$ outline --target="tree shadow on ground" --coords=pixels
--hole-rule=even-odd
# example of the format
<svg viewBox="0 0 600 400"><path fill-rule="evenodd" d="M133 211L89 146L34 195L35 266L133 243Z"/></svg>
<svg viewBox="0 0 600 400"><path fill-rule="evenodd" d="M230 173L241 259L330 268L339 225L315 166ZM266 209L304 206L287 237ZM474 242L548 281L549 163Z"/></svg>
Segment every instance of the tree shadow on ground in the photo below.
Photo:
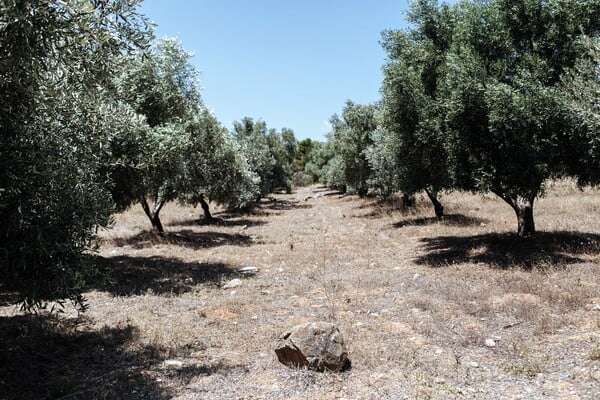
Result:
<svg viewBox="0 0 600 400"><path fill-rule="evenodd" d="M316 194L317 194L317 197L324 196L345 195L349 195L349 193L348 192L337 189L333 189L323 185L320 185L316 187L311 189L311 193Z"/></svg>
<svg viewBox="0 0 600 400"><path fill-rule="evenodd" d="M314 206L311 204L302 204L298 201L283 200L279 199L273 198L261 201L256 207L261 210L286 211L300 209L309 209Z"/></svg>
<svg viewBox="0 0 600 400"><path fill-rule="evenodd" d="M464 227L480 225L487 222L487 220L475 217L468 216L461 214L448 214L450 215L445 215L439 218L435 217L424 217L408 219L392 224L392 226L399 229L408 226L420 226L436 224L440 224L449 226Z"/></svg>
<svg viewBox="0 0 600 400"><path fill-rule="evenodd" d="M98 279L88 285L90 289L96 289L120 296L126 296L150 293L159 295L172 294L179 295L191 291L196 285L208 283L217 284L222 280L237 274L237 270L228 265L221 263L209 263L185 262L178 259L157 256L147 257L116 256L108 258L97 257Z"/></svg>
<svg viewBox="0 0 600 400"><path fill-rule="evenodd" d="M5 290L7 289L2 286L0 286L0 307L3 307L17 304L19 300L19 294L10 290Z"/></svg>
<svg viewBox="0 0 600 400"><path fill-rule="evenodd" d="M149 347L133 350L127 345L136 339L137 329L129 325L118 328L105 328L98 331L78 331L76 324L68 325L64 321L59 322L57 318L27 315L26 316L0 317L0 391L3 399L54 399L69 395L75 399L118 398L143 399L150 398L166 398L173 395L169 388L162 387L152 378L143 374L143 370L160 361L160 349Z"/></svg>
<svg viewBox="0 0 600 400"><path fill-rule="evenodd" d="M408 207L404 207L400 205L389 206L385 205L380 205L377 203L368 202L356 207L358 210L370 209L370 211L364 214L359 214L355 217L371 219L380 219L380 218L397 216L399 214L413 217L424 214L433 214L433 208L427 206L419 205ZM433 216L432 219L436 219Z"/></svg>
<svg viewBox="0 0 600 400"><path fill-rule="evenodd" d="M268 221L261 219L236 218L231 220L232 214L227 213L227 214L220 213L213 216L215 217L212 221L203 217L179 221L169 224L172 226L177 226L181 227L190 226L202 226L245 227L249 227L265 225Z"/></svg>
<svg viewBox="0 0 600 400"><path fill-rule="evenodd" d="M143 231L136 235L129 237L112 239L115 246L131 246L137 249L151 247L160 244L175 245L195 249L203 249L227 245L244 246L249 246L254 243L250 236L238 233L232 234L214 231L208 232L198 232L190 230L181 230L177 231L166 232L162 235L158 235L152 231Z"/></svg>
<svg viewBox="0 0 600 400"><path fill-rule="evenodd" d="M512 233L492 233L465 237L455 236L446 236L420 239L424 244L422 248L426 253L415 260L419 264L434 267L442 267L454 264L469 263L483 263L496 268L508 269L513 267L528 269L535 267L542 268L549 268L564 267L570 264L588 261L584 256L600 252L600 235L596 234L572 232L538 232L534 238L520 238Z"/></svg>
<svg viewBox="0 0 600 400"><path fill-rule="evenodd" d="M337 190L329 190L325 193L321 193L320 196L336 196L334 195L344 196L348 195L348 193Z"/></svg>
<svg viewBox="0 0 600 400"><path fill-rule="evenodd" d="M387 217L397 216L398 214L415 217L423 215L433 215L434 212L433 207L430 201L417 197L416 202L414 205L407 206L402 204L400 196L392 196L384 198L363 198L364 200L355 208L359 210L369 210L369 213L356 215L358 217L372 219L377 219Z"/></svg>
<svg viewBox="0 0 600 400"><path fill-rule="evenodd" d="M169 378L177 379L185 385L197 376L221 373L236 367L222 364L185 366L179 369L166 369L161 365L172 350L153 346L137 344L139 333L137 328L129 324L113 328L105 327L99 330L90 330L83 318L61 319L51 316L26 315L0 318L0 397L5 400L74 399L80 400L105 399L159 399L172 398L177 394L175 388L162 383Z"/></svg>
<svg viewBox="0 0 600 400"><path fill-rule="evenodd" d="M329 192L332 190L324 186L318 186L315 188L311 189L312 194L313 193L318 193Z"/></svg>

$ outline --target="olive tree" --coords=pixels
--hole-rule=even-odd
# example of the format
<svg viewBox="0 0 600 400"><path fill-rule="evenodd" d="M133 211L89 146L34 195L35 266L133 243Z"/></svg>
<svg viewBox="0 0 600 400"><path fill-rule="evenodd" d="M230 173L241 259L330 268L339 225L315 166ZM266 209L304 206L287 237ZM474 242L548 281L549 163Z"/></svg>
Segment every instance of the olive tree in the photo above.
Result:
<svg viewBox="0 0 600 400"><path fill-rule="evenodd" d="M281 130L281 140L286 153L286 162L290 168L295 169L294 161L295 161L298 142L292 129L283 127Z"/></svg>
<svg viewBox="0 0 600 400"><path fill-rule="evenodd" d="M269 147L274 160L272 183L271 182L272 190L278 189L282 189L289 193L291 192L293 169L293 163L294 149L292 146L293 141L288 140L295 137L292 129L286 128L282 128L281 133L274 129L269 129L267 136Z"/></svg>
<svg viewBox="0 0 600 400"><path fill-rule="evenodd" d="M365 196L369 188L368 182L372 174L372 169L367 161L366 150L372 143L371 135L377 126L375 117L376 107L372 105L362 105L347 101L343 109L341 118L334 116L330 121L333 129L332 136L334 150L339 160L332 162L332 173L337 175L344 181L344 185L361 196ZM339 172L333 172L336 168L341 168Z"/></svg>
<svg viewBox="0 0 600 400"><path fill-rule="evenodd" d="M560 85L562 77L575 66L584 53L585 48L581 44L585 36L596 37L600 32L600 1L582 2L573 0L523 1L498 0L491 2L460 3L457 7L457 22L451 47L446 58L441 95L444 118L443 136L454 183L457 187L484 192L491 191L508 203L514 209L518 222L517 234L522 237L535 234L533 211L534 200L542 193L544 183L551 178L560 176L577 169L565 167L579 162L568 157L574 153L572 146L582 142L564 105L565 94Z"/></svg>
<svg viewBox="0 0 600 400"><path fill-rule="evenodd" d="M423 189L432 201L437 218L443 216L443 207L437 198L438 191L451 187L441 132L438 84L446 53L450 45L453 27L453 14L449 6L437 7L436 1L422 0L414 3L408 18L417 26L411 31L390 31L384 32L382 45L389 55L383 69L384 77L381 90L382 96L379 126L372 136L373 145L367 150L368 157L374 171L372 182L385 195L401 190L406 197Z"/></svg>
<svg viewBox="0 0 600 400"><path fill-rule="evenodd" d="M260 179L251 169L240 146L227 129L222 126L208 110L203 109L198 112L196 116L186 124L185 130L188 137L187 145L183 151L183 177L179 182L179 199L195 205L200 203L207 221L213 220L207 200L209 199L217 203L225 205L233 209L242 209L248 207L256 198L259 194L259 185Z"/></svg>
<svg viewBox="0 0 600 400"><path fill-rule="evenodd" d="M240 121L234 121L233 134L240 145L248 163L250 169L259 179L259 193L256 199L257 200L279 188L291 189L291 182L292 166L290 160L289 146L284 141L282 134L272 129L268 131L266 122L261 120L255 121L251 118L245 117ZM291 130L284 128L283 132L285 133L288 141L294 134L290 135Z"/></svg>
<svg viewBox="0 0 600 400"><path fill-rule="evenodd" d="M148 36L146 21L138 14L136 1L65 1L40 2L18 1L0 1L0 130L2 137L0 158L0 234L3 238L0 248L0 287L4 290L16 290L26 308L38 307L46 300L69 299L83 307L84 303L81 293L88 265L85 253L92 247L96 227L106 225L113 208L106 176L98 173L101 168L100 157L112 132L137 125L138 119L124 105L112 104L108 95L113 71L118 69L124 55L146 44Z"/></svg>
<svg viewBox="0 0 600 400"><path fill-rule="evenodd" d="M334 157L332 142L328 140L327 142L311 141L310 150L306 151L299 146L298 154L302 150L307 154L303 156L304 172L311 178L312 182L326 184L325 172L325 168L330 159ZM306 141L301 141L300 144L304 142Z"/></svg>
<svg viewBox="0 0 600 400"><path fill-rule="evenodd" d="M174 39L166 38L156 43L151 51L132 60L122 69L122 73L115 81L118 91L119 97L129 104L137 113L144 116L149 127L148 131L141 146L136 150L142 152L135 156L137 163L130 170L135 180L128 182L117 182L126 186L116 186L116 191L129 191L129 196L120 196L126 203L134 201L139 202L155 230L162 235L164 230L160 217L160 212L166 203L177 198L180 181L184 175L184 154L189 141L189 135L185 132L187 122L195 118L202 106L198 83L198 72L191 64L189 60L192 54L184 50L180 43Z"/></svg>
<svg viewBox="0 0 600 400"><path fill-rule="evenodd" d="M320 143L309 138L307 138L302 140L297 143L296 149L294 157L294 171L303 171L308 161L313 149Z"/></svg>

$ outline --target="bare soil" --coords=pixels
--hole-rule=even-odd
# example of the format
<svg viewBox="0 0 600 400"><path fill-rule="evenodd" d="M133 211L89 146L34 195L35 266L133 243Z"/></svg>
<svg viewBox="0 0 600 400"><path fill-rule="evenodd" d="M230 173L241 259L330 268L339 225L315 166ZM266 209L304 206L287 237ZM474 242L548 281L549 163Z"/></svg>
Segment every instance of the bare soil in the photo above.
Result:
<svg viewBox="0 0 600 400"><path fill-rule="evenodd" d="M165 209L163 219L167 233L163 238L147 231L149 223L138 207L117 216L113 228L101 233L99 276L86 293L90 310L81 315L68 304L60 315L26 315L10 304L10 294L0 294L0 399L566 399L598 399L600 392L600 199L598 190L578 190L571 181L553 183L535 206L538 234L534 239L516 240L516 218L509 206L494 197L452 192L441 197L448 216L438 220L423 195L412 209L400 210L397 202L343 195L315 186L263 200L253 214L235 215L216 209L219 224L205 224L198 209L172 204ZM348 343L352 369L342 373L321 373L287 368L278 362L272 347L280 334L294 324L319 320L336 322ZM239 273L240 267L258 267L258 274L249 277ZM243 282L239 287L224 290L223 285L237 277Z"/></svg>

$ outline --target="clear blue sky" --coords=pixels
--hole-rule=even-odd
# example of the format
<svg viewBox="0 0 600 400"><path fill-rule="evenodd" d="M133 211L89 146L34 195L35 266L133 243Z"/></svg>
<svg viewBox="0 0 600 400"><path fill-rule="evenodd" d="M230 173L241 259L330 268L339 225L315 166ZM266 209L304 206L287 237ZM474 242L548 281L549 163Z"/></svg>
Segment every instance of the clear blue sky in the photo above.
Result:
<svg viewBox="0 0 600 400"><path fill-rule="evenodd" d="M362 104L378 101L382 67L386 56L379 43L382 30L406 28L405 13L409 0L144 0L141 11L157 24L156 38L167 36L179 38L186 50L194 52L193 64L201 71L202 96L205 104L214 110L219 120L229 128L232 122L246 116L264 120L269 128L292 128L298 140L306 138L324 140L324 135L329 129L327 121L332 114L340 113L347 98Z"/></svg>

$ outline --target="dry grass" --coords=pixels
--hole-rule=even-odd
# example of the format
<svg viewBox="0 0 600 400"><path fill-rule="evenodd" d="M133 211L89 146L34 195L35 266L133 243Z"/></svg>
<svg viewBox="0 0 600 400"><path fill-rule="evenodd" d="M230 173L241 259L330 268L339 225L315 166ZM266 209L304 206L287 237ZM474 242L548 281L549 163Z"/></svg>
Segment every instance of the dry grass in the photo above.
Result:
<svg viewBox="0 0 600 400"><path fill-rule="evenodd" d="M600 199L596 190L579 191L571 181L561 181L548 186L546 196L536 203L536 224L540 233L534 240L518 241L511 235L517 222L509 206L491 196L451 193L441 197L448 216L438 221L423 196L412 209L398 210L397 202L360 199L313 187L265 200L251 215L231 215L215 209L223 224L205 225L197 210L173 204L164 209L163 221L169 233L162 238L148 232L149 223L137 207L116 217L115 227L102 233L99 266L103 278L89 283L89 311L82 317L69 308L60 316L23 316L13 306L0 307L0 399L101 398L148 399L456 399L594 399L600 391L600 265ZM337 374L288 369L277 362L272 346L280 333L297 323L323 319L337 323L348 341L353 369ZM260 273L251 277L240 275L239 268L247 266L258 267ZM233 278L243 279L241 287L225 290L222 285Z"/></svg>

